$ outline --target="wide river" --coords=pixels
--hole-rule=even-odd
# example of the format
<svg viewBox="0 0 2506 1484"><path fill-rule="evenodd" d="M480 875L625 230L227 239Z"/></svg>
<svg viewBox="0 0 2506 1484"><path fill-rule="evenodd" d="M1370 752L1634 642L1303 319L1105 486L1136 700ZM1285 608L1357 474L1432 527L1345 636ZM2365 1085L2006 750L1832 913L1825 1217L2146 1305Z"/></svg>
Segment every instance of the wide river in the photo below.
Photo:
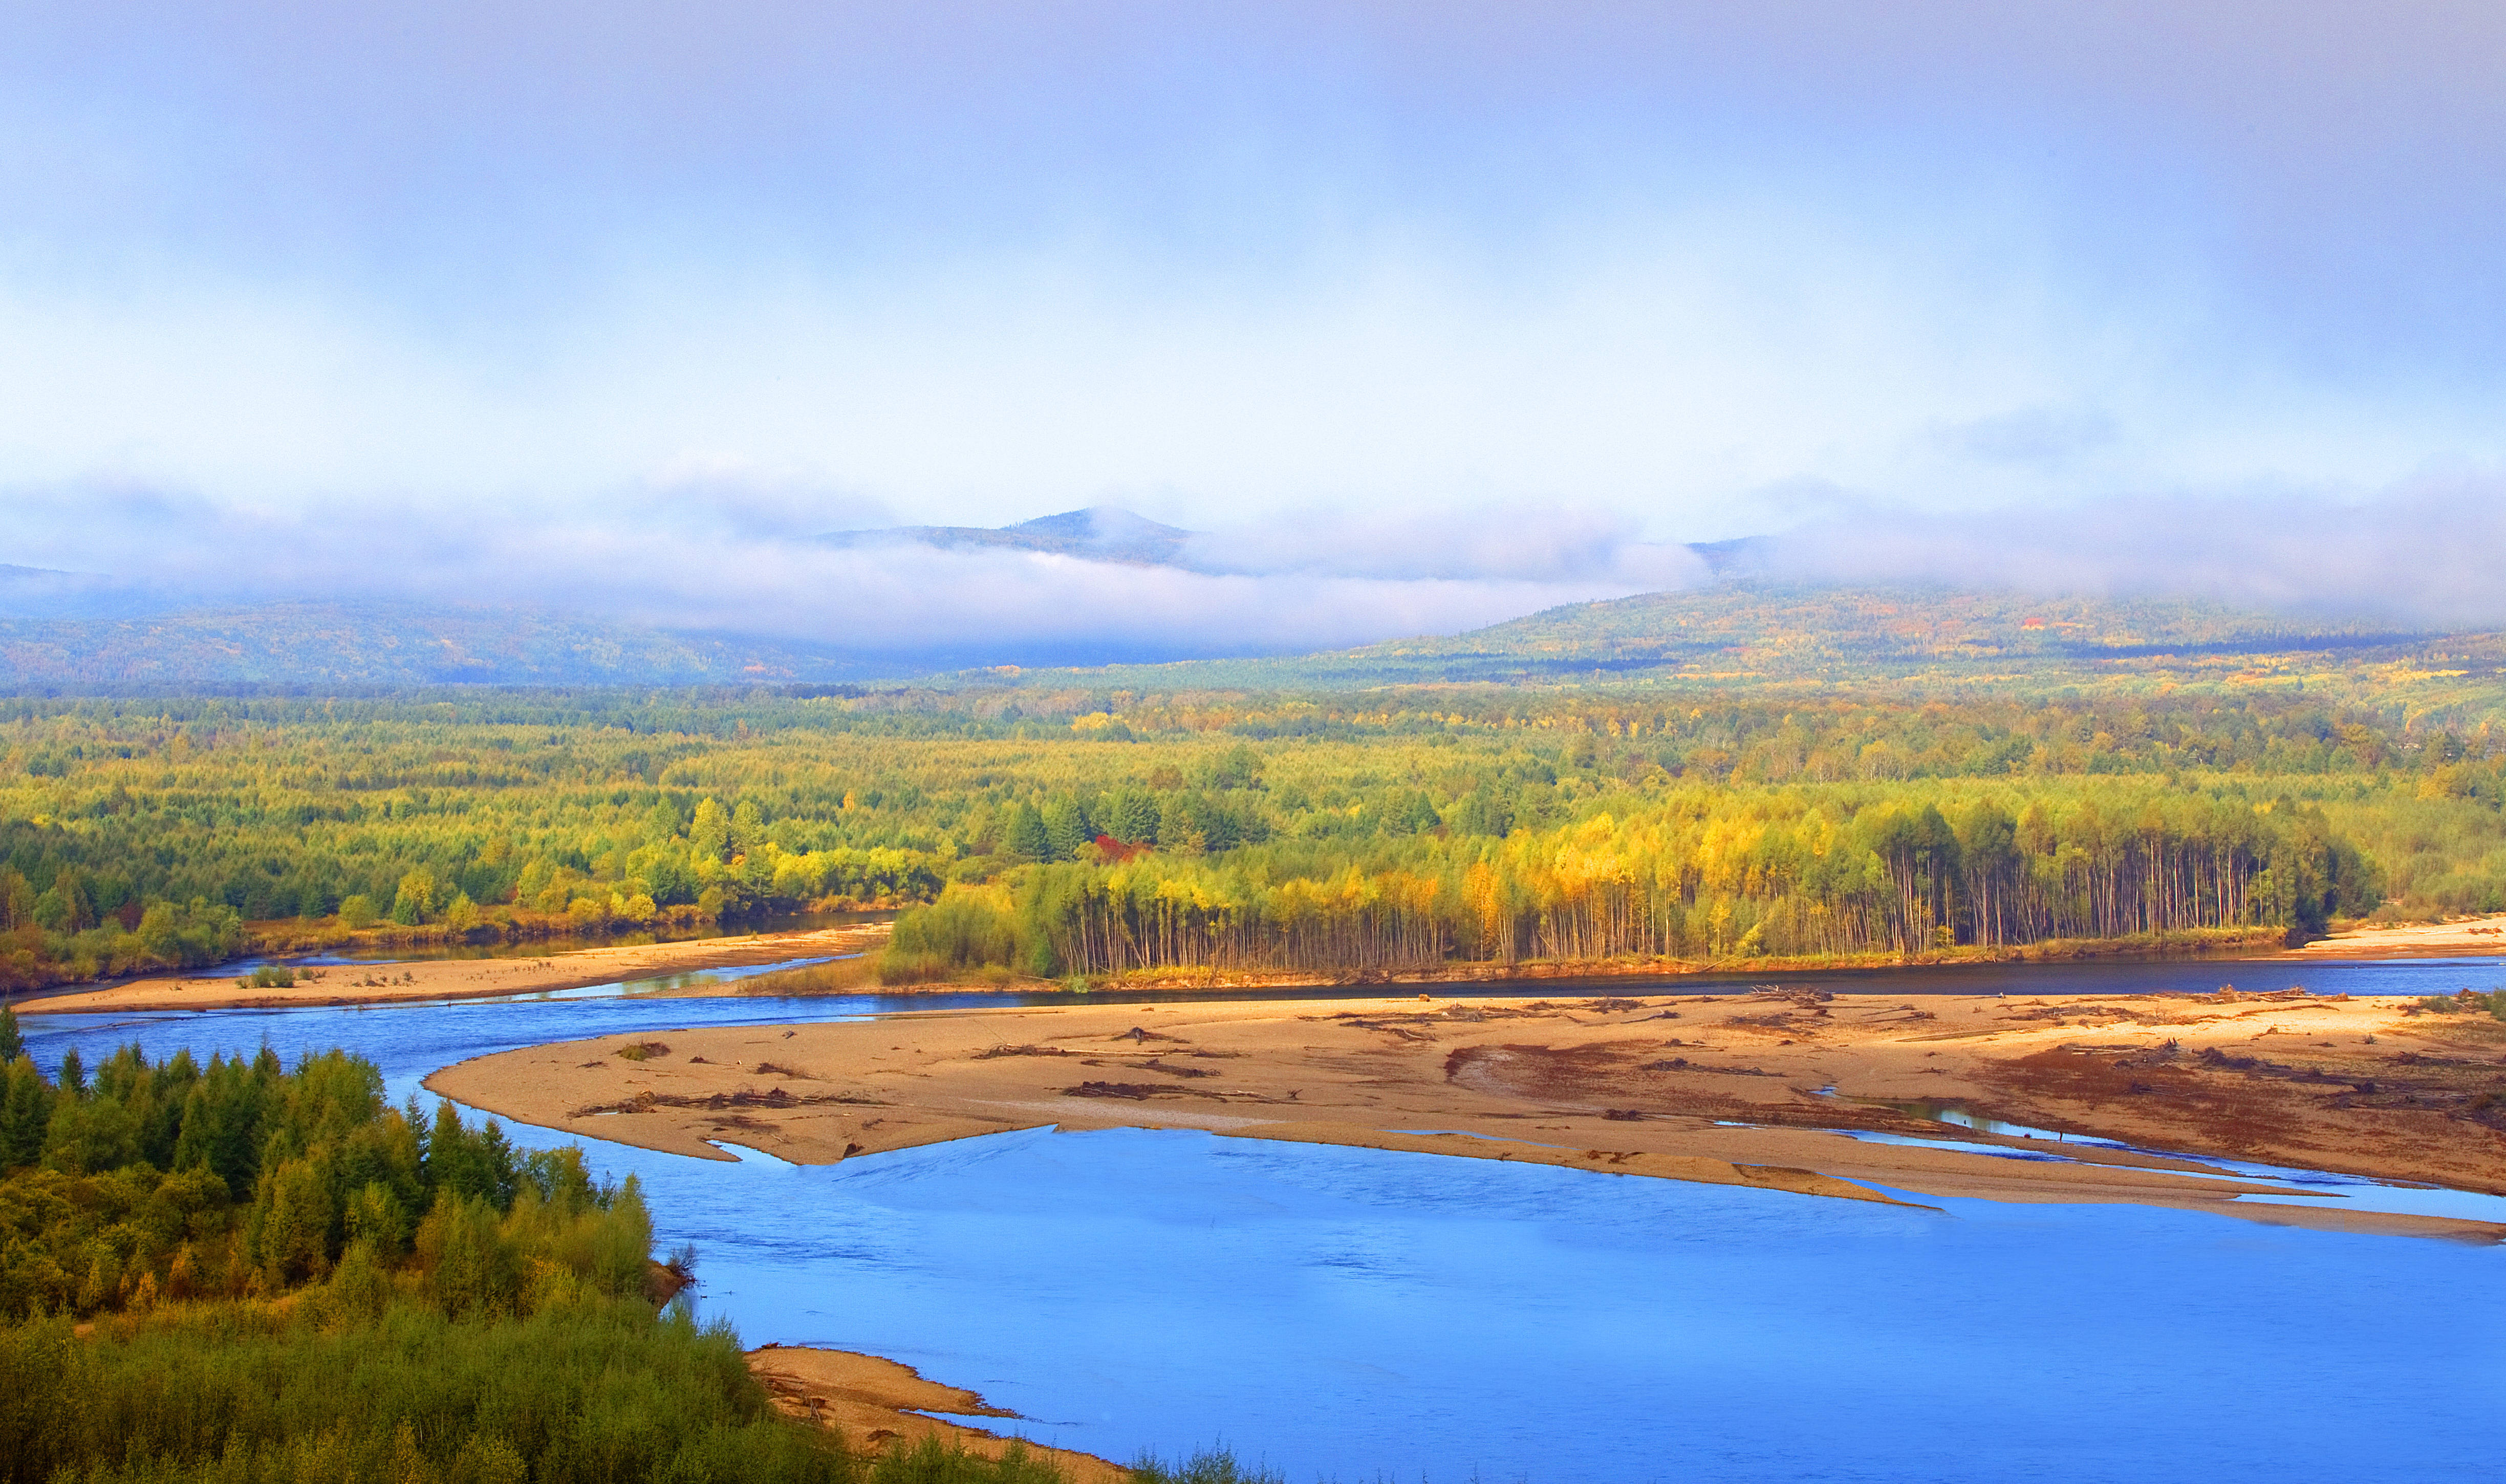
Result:
<svg viewBox="0 0 2506 1484"><path fill-rule="evenodd" d="M701 1310L735 1323L744 1340L826 1345L890 1356L1027 1415L1035 1438L1123 1460L1223 1440L1296 1480L1758 1481L2424 1481L2500 1477L2506 1449L2506 1250L2432 1240L2328 1234L2168 1210L1922 1199L1938 1212L1496 1162L1143 1131L1030 1131L802 1169L754 1155L723 1164L590 1142L595 1166L645 1182L662 1244L698 1244ZM1004 999L645 999L612 987L547 997L344 1008L27 1017L28 1041L48 1068L73 1043L90 1063L125 1042L162 1053L344 1047L376 1061L398 1099L448 1062L538 1042L704 1025L809 1021ZM2496 959L2423 963L2103 964L1917 975L1780 975L1780 983L1850 989L2125 993L2167 986L2425 994L2506 982ZM2395 1191L2488 1215L2490 1199Z"/></svg>

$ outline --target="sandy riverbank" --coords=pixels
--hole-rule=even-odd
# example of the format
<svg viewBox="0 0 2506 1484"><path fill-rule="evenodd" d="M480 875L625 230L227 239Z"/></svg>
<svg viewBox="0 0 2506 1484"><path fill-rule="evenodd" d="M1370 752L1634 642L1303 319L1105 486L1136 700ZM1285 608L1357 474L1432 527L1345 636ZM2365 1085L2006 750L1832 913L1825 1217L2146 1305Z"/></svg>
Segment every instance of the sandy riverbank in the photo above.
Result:
<svg viewBox="0 0 2506 1484"><path fill-rule="evenodd" d="M2506 1193L2506 1026L2488 1016L2412 1014L2401 1001L2238 995L2033 998L1790 994L1531 1001L1471 998L1047 1006L905 1012L859 1023L671 1031L525 1048L445 1068L426 1085L473 1106L532 1124L701 1157L725 1157L706 1141L731 1141L805 1164L1019 1128L1147 1126L1535 1162L1872 1200L1888 1191L2023 1201L2131 1201L2318 1226L2498 1239L2498 1226L2309 1207L2234 1205L2250 1187L2186 1160L2072 1146L2065 1163L1857 1140L1835 1129L1940 1137L1942 1126L1890 1104L1951 1104L2010 1122L2206 1154ZM2045 1143L1977 1134L1977 1144L2041 1151Z"/></svg>
<svg viewBox="0 0 2506 1484"><path fill-rule="evenodd" d="M748 1352L749 1367L767 1387L779 1410L838 1430L847 1444L865 1453L913 1448L934 1435L946 1446L963 1447L985 1458L999 1458L1017 1432L1018 1414L989 1405L980 1395L925 1379L911 1367L880 1358L834 1350L770 1345ZM1092 1454L1026 1445L1030 1453L1053 1461L1074 1484L1126 1484L1131 1472ZM924 1413L1002 1418L1010 1435Z"/></svg>
<svg viewBox="0 0 2506 1484"><path fill-rule="evenodd" d="M327 966L299 971L294 986L243 989L233 972L156 976L99 989L20 998L15 1007L19 1014L99 1011L267 1007L476 998L544 992L747 965L875 951L889 931L876 922L790 934L756 935L589 949L531 958L442 960Z"/></svg>
<svg viewBox="0 0 2506 1484"><path fill-rule="evenodd" d="M719 968L878 951L890 928L882 922L820 930L596 948L524 958L449 960L319 967L301 972L295 986L243 989L230 971L153 976L99 989L48 992L17 998L19 1013L256 1007L438 1000L544 992ZM1662 980L1703 974L1808 972L1824 969L1898 967L1877 956L1849 961L1612 961L1454 964L1438 971L1372 976L1389 990L1401 986L1463 989L1474 984L1536 986L1552 981ZM2472 921L2351 930L2295 950L2203 954L2228 963L2506 954L2506 914ZM1195 991L1300 988L1321 982L1315 974L1178 970L1127 973L1122 989L1187 996ZM1919 961L1925 967L1992 962L2069 961L2121 954L2123 948L2073 944L2013 951L1989 958L1955 955ZM1033 981L989 979L964 983L854 988L887 994L1031 993L1054 986ZM666 991L678 995L741 994L760 987L731 984Z"/></svg>
<svg viewBox="0 0 2506 1484"><path fill-rule="evenodd" d="M2282 955L2294 959L2343 960L2506 955L2506 913L2454 922L2347 928Z"/></svg>

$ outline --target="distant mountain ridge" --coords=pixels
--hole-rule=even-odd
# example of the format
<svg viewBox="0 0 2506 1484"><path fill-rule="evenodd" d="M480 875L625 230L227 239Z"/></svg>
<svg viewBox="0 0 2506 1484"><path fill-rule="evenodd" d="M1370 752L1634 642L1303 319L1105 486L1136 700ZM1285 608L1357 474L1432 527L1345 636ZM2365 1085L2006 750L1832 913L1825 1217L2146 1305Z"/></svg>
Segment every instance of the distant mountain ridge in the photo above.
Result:
<svg viewBox="0 0 2506 1484"><path fill-rule="evenodd" d="M993 549L1037 551L1084 559L1231 574L1244 570L1214 551L1195 552L1191 544L1205 533L1166 525L1119 507L1101 506L1060 512L996 528L920 525L858 529L823 533L813 539L821 544L849 548L913 544L943 550ZM1746 576L1763 570L1772 546L1767 537L1750 537L1686 546L1715 578Z"/></svg>
<svg viewBox="0 0 2506 1484"><path fill-rule="evenodd" d="M2476 717L2506 716L2506 633L2412 633L2365 621L2309 621L2197 599L2056 597L1929 586L1808 586L1730 578L1709 587L1570 605L1450 637L1414 638L1298 656L1204 660L1022 675L1021 684L1144 690L1307 690L1446 685L1631 687L1703 692L1806 693L1884 689L1896 693L1994 691L2023 696L2180 687L2314 689Z"/></svg>
<svg viewBox="0 0 2506 1484"><path fill-rule="evenodd" d="M1767 541L1750 538L1694 548L1719 577L1707 586L1560 607L1454 636L1403 638L1347 650L1265 657L1186 659L1150 624L1129 644L996 639L874 652L853 643L685 630L544 608L356 599L215 604L104 576L0 564L0 689L97 691L481 686L1016 685L1144 689L1334 689L1424 685L1672 687L1691 689L1927 687L2053 693L2066 688L2234 684L2367 686L2375 673L2406 683L2417 704L2490 706L2506 696L2506 635L2412 633L2370 622L2302 619L2193 599L2052 597L1932 586L1789 585L1765 579ZM992 528L920 526L831 533L817 540L850 548L894 544L1052 553L1085 561L1189 567L1191 532L1105 506Z"/></svg>
<svg viewBox="0 0 2506 1484"><path fill-rule="evenodd" d="M1085 559L1145 565L1180 565L1185 544L1198 533L1157 522L1117 507L1094 507L1039 517L1005 527L911 526L830 532L815 539L827 545L850 548L913 543L944 549L992 548L1048 552Z"/></svg>
<svg viewBox="0 0 2506 1484"><path fill-rule="evenodd" d="M145 600L109 579L98 575L12 564L0 564L0 617L15 615L54 617L95 616L145 604Z"/></svg>
<svg viewBox="0 0 2506 1484"><path fill-rule="evenodd" d="M687 634L516 608L472 609L390 602L307 602L204 609L133 617L39 619L0 617L0 682L18 688L119 691L237 687L390 687L454 684L514 685L632 684L685 685L849 680L874 668L838 651L733 636Z"/></svg>
<svg viewBox="0 0 2506 1484"><path fill-rule="evenodd" d="M1103 644L937 645L903 653L735 633L668 629L597 617L513 606L478 607L361 600L295 602L63 618L0 617L0 690L120 693L172 690L381 689L420 686L704 686L900 684L1003 664L1055 666L1164 657L1152 641L1124 652Z"/></svg>

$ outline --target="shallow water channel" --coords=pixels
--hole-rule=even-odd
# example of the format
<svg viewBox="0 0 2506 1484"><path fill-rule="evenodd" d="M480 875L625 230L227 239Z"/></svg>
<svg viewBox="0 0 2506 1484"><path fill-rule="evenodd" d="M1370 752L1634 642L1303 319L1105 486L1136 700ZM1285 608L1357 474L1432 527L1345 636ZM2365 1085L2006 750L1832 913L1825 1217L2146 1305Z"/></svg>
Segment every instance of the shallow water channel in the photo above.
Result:
<svg viewBox="0 0 2506 1484"><path fill-rule="evenodd" d="M2157 1209L1923 1199L1936 1212L1523 1165L1147 1131L1030 1131L802 1169L751 1154L734 1165L588 1143L596 1166L645 1181L663 1244L698 1244L701 1310L734 1321L745 1340L822 1344L887 1355L1031 1417L1030 1436L1124 1460L1146 1447L1170 1456L1221 1438L1303 1480L1759 1481L2422 1480L2493 1476L2506 1428L2506 1251L2431 1240L2328 1234ZM28 1017L28 1040L48 1067L72 1043L91 1061L134 1039L158 1054L344 1046L380 1064L396 1099L449 1061L550 1040L1003 1003L1002 998L638 1000L621 988L550 998L311 1009ZM2421 965L2199 965L2195 981L2361 993L2435 993L2502 977L2494 960ZM2149 988L2148 966L2111 966L2101 985L2075 966L2025 987L2050 992ZM559 1143L547 1131L515 1127L519 1143Z"/></svg>

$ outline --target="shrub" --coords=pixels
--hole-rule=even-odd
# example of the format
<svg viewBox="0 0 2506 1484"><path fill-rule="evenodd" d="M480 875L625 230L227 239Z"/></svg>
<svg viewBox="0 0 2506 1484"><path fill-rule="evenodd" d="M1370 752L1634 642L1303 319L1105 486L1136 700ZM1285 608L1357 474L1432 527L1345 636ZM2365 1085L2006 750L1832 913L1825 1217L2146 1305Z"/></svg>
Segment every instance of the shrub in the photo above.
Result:
<svg viewBox="0 0 2506 1484"><path fill-rule="evenodd" d="M1246 1466L1238 1463L1231 1450L1221 1445L1198 1452L1188 1460L1168 1466L1149 1455L1131 1466L1131 1484L1286 1484L1280 1472L1261 1466Z"/></svg>

